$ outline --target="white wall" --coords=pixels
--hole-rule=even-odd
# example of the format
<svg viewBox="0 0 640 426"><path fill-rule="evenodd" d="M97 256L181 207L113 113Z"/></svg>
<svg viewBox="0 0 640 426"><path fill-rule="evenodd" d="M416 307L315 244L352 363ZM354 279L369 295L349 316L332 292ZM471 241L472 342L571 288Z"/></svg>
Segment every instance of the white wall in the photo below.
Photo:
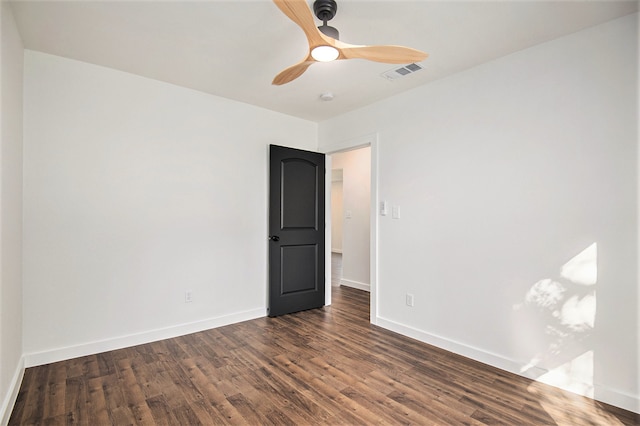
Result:
<svg viewBox="0 0 640 426"><path fill-rule="evenodd" d="M22 152L23 137L22 132L22 110L23 54L22 43L9 4L3 0L0 4L0 81L0 265L0 404L0 423L4 424L7 420L16 397L23 371L22 352Z"/></svg>
<svg viewBox="0 0 640 426"><path fill-rule="evenodd" d="M379 238L378 324L493 365L558 385L640 412L638 382L638 240L637 88L638 70L637 15L630 16L502 58L320 124L319 149L339 141L379 132L379 198L402 207L402 218L380 217ZM415 307L405 306L405 293L415 294Z"/></svg>
<svg viewBox="0 0 640 426"><path fill-rule="evenodd" d="M24 270L24 349L30 365L165 337L265 315L267 287L267 191L268 143L312 149L317 147L317 127L315 123L117 71L26 50L25 57ZM185 303L185 290L193 291L193 303Z"/></svg>
<svg viewBox="0 0 640 426"><path fill-rule="evenodd" d="M370 147L364 147L359 149L332 154L332 169L343 169L343 209L342 228L342 279L341 284L366 290L370 290L370 228L371 158Z"/></svg>

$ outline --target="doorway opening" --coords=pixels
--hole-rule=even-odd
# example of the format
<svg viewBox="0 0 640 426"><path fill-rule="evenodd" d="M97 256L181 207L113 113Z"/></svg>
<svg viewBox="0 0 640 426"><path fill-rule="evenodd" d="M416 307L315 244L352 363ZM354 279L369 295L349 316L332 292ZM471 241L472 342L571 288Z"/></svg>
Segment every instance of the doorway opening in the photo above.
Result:
<svg viewBox="0 0 640 426"><path fill-rule="evenodd" d="M331 221L331 287L340 287L342 276L342 260L343 252L342 248L343 232L344 210L344 169L338 168L340 164L336 164L331 170L331 184L329 188L330 193Z"/></svg>
<svg viewBox="0 0 640 426"><path fill-rule="evenodd" d="M374 198L372 194L372 149L370 144L329 153L330 161L327 162L330 167L331 182L328 186L330 190L330 203L331 231L330 242L331 286L335 289L339 287L350 287L369 292L371 304L372 282L372 230L375 217ZM373 308L369 317L373 320Z"/></svg>

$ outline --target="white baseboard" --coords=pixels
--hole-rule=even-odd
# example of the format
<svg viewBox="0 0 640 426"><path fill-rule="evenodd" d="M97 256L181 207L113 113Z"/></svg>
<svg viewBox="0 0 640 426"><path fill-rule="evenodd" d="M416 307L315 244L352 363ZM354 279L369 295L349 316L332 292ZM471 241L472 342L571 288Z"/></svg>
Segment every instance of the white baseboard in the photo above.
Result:
<svg viewBox="0 0 640 426"><path fill-rule="evenodd" d="M595 395L593 399L612 405L640 414L640 396L634 396L627 393L612 389L608 387L596 384L594 391Z"/></svg>
<svg viewBox="0 0 640 426"><path fill-rule="evenodd" d="M184 324L108 339L34 353L25 354L23 358L26 368L99 353L176 337L223 326L267 316L264 307L252 310Z"/></svg>
<svg viewBox="0 0 640 426"><path fill-rule="evenodd" d="M342 278L340 282L340 285L354 288L370 292L370 284Z"/></svg>
<svg viewBox="0 0 640 426"><path fill-rule="evenodd" d="M0 424L7 425L8 423L20 389L24 375L25 369L25 361L23 356L19 361L11 381L9 388L0 408Z"/></svg>
<svg viewBox="0 0 640 426"><path fill-rule="evenodd" d="M513 360L507 359L499 355L491 353L442 337L431 334L378 316L377 321L377 325L392 331L434 346L478 361L510 372L515 372L519 370L520 364ZM543 372L538 371L538 375ZM517 372L518 375L523 375Z"/></svg>
<svg viewBox="0 0 640 426"><path fill-rule="evenodd" d="M483 363L520 376L535 380L548 371L538 367L532 368L525 372L521 372L522 363L502 356L439 336L377 316L375 324L381 327L431 345ZM596 383L594 387L594 396L584 395L596 400L640 414L640 396L631 395Z"/></svg>

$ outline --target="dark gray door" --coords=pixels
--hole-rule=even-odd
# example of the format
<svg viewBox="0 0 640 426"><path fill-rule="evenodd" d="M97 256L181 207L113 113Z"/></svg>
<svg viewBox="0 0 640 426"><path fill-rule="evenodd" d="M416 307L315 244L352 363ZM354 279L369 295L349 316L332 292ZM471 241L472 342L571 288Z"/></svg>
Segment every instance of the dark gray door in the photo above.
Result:
<svg viewBox="0 0 640 426"><path fill-rule="evenodd" d="M276 316L324 306L325 300L325 156L318 153L271 145L270 150L269 240L269 289L268 316Z"/></svg>

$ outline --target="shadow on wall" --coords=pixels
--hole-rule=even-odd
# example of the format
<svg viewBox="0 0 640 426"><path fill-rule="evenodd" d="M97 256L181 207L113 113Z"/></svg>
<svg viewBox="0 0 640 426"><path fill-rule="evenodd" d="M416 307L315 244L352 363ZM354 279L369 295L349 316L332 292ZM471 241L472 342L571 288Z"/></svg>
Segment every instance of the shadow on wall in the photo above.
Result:
<svg viewBox="0 0 640 426"><path fill-rule="evenodd" d="M539 344L535 346L546 348L538 353L520 370L523 375L554 386L593 398L594 394L594 378L593 341L596 317L597 251L597 243L593 243L562 266L558 276L553 278L546 278L537 282L529 289L524 298L524 302L514 306L515 310L525 317L526 323L537 324L545 324L545 328L531 327L539 334L531 337Z"/></svg>
<svg viewBox="0 0 640 426"><path fill-rule="evenodd" d="M596 324L596 289L598 277L598 245L594 242L561 267L558 276L537 281L527 292L523 302L514 306L514 310L524 317L526 322L532 324L531 330L536 330L538 334L531 336L538 348L546 348L537 353L520 370L522 374L535 380L527 389L536 399L557 424L574 424L583 423L587 417L594 424L623 425L620 420L601 408L601 404L594 400L591 405L581 404L586 411L579 413L565 410L558 400L567 399L578 399L582 395L594 398L594 332ZM575 395L541 388L540 382L579 394ZM542 329L539 324L545 325Z"/></svg>

